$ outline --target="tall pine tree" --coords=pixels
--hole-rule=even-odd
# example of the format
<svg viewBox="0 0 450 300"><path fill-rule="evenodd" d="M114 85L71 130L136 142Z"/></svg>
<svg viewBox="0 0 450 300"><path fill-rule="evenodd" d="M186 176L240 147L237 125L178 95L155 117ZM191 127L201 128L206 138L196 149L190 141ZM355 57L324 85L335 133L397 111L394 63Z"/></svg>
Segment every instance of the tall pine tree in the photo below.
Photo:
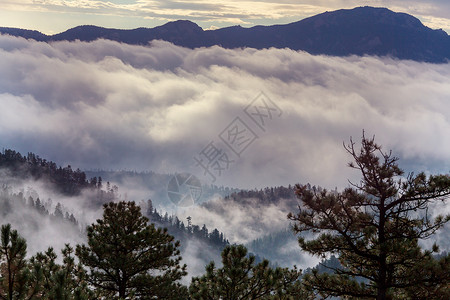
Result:
<svg viewBox="0 0 450 300"><path fill-rule="evenodd" d="M398 167L396 157L382 151L380 146L363 135L361 150L357 150L353 141L345 147L354 160L349 166L361 172L362 178L360 182L353 184L342 192L313 191L305 186L296 185L296 193L303 204L298 215L290 214L289 218L296 222L294 230L298 233L311 231L321 234L312 239L299 238L299 243L302 249L315 255L323 256L337 253L344 268L334 268L334 274L313 272L305 277L305 284L320 292L322 296L340 296L383 299L398 298L415 290L445 292L440 287L449 286L449 273L442 270L448 270L448 257L438 261L433 258L432 252L438 250L437 245L431 250L422 250L419 245L419 240L429 238L449 220L450 216L438 216L433 218L430 206L436 202L448 200L450 193L450 175L427 176L423 173L403 177L404 172Z"/></svg>
<svg viewBox="0 0 450 300"><path fill-rule="evenodd" d="M30 282L37 287L36 292L33 299L66 300L80 300L95 299L94 292L88 286L86 279L86 272L80 264L75 264L75 260L73 254L75 250L67 243L62 251L64 264L60 265L56 263L57 255L51 247L43 253L39 252L30 259L30 268L34 271L33 274L40 274L40 276L33 278Z"/></svg>
<svg viewBox="0 0 450 300"><path fill-rule="evenodd" d="M190 286L190 291L191 299L196 299L200 300L207 299L229 300L278 299L310 299L298 280L301 272L296 269L290 270L282 268L271 268L267 259L257 264L255 262L255 257L251 255L247 255L247 249L241 245L227 246L222 252L223 268L217 268L212 261L206 268L206 274L200 277L194 277Z"/></svg>
<svg viewBox="0 0 450 300"><path fill-rule="evenodd" d="M124 202L114 203L104 204L103 218L87 228L88 245L78 245L75 252L81 263L89 268L88 281L101 292L101 299L126 299L133 297L140 299L177 299L186 299L188 289L177 282L186 274L186 266L180 266L179 245L165 230L157 228L152 224L148 224L148 219L141 214L140 207L133 202Z"/></svg>
<svg viewBox="0 0 450 300"><path fill-rule="evenodd" d="M27 247L25 239L20 236L16 230L12 230L10 224L1 225L0 263L0 299L5 300L12 300L33 299L33 298L37 291L36 286L31 284L31 280L35 278L28 267L28 263L26 259ZM39 273L37 273L38 281L40 278Z"/></svg>

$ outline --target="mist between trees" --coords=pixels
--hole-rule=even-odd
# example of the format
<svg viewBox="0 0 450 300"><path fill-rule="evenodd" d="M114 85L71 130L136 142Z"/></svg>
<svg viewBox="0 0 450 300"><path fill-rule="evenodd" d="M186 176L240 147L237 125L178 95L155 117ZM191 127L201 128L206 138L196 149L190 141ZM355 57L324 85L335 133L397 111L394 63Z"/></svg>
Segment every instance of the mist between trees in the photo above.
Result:
<svg viewBox="0 0 450 300"><path fill-rule="evenodd" d="M65 245L59 257L53 247L27 258L27 241L9 224L2 225L0 252L0 299L251 299L309 299L333 297L356 299L450 299L450 255L440 251L436 243L427 250L421 246L420 241L431 239L450 219L449 215L436 215L430 208L438 203L446 203L450 195L450 175L404 174L391 152L385 152L374 140L363 136L360 148L352 140L344 147L354 160L348 165L361 173L361 182L352 183L342 192L311 188L307 185L297 185L294 189L301 204L298 211L287 215L294 224L294 233L299 235L299 250L326 259L319 267L302 272L296 268L273 267L268 260L260 259L250 254L243 245L230 245L218 231L208 232L206 227L195 227L189 222L184 231L216 240L223 264L219 266L213 261L205 267L203 274L192 278L189 285L182 283L187 273L187 265L182 263L180 252L182 245L166 229L155 226L154 222L162 222L170 217L159 215L149 201L145 217L135 202L108 202L103 205L103 216L80 233L87 237L75 246ZM22 194L11 195L4 185L1 199L3 216L15 205L29 205ZM69 216L64 216L61 207L56 206L53 217L65 222L77 222ZM40 200L33 200L33 206L40 213L46 213ZM102 195L98 180L90 188ZM170 223L182 227L183 223L172 218Z"/></svg>

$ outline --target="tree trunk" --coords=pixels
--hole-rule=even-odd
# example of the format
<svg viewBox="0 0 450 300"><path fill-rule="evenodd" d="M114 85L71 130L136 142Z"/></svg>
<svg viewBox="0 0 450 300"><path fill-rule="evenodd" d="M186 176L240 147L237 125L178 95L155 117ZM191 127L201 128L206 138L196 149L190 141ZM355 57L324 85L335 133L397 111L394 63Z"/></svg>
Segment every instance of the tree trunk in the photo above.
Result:
<svg viewBox="0 0 450 300"><path fill-rule="evenodd" d="M14 285L12 272L11 263L11 262L8 257L8 253L7 255L8 273L8 285L9 299L12 300L13 300L13 285ZM7 251L6 249L5 253Z"/></svg>
<svg viewBox="0 0 450 300"><path fill-rule="evenodd" d="M379 269L377 287L377 300L385 300L387 291L387 256L385 248L385 244L386 240L385 235L386 213L385 204L385 199L381 197L380 202L381 202L379 208L380 212L378 234L379 242L380 246L379 261Z"/></svg>
<svg viewBox="0 0 450 300"><path fill-rule="evenodd" d="M125 299L126 295L126 285L122 283L120 284L119 285L119 299Z"/></svg>
<svg viewBox="0 0 450 300"><path fill-rule="evenodd" d="M377 291L377 300L385 300L386 298L386 291L387 291L386 287L382 286L378 286Z"/></svg>

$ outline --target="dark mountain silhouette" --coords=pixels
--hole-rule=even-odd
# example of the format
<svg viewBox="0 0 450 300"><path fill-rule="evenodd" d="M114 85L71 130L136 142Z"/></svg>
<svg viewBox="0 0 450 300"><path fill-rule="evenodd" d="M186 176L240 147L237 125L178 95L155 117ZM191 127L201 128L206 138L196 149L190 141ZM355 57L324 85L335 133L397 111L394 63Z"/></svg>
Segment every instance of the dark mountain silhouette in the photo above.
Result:
<svg viewBox="0 0 450 300"><path fill-rule="evenodd" d="M7 28L0 28L0 32L16 36L20 36L46 42L66 40L71 41L75 40L90 41L102 38L130 44L146 45L151 41L157 39L168 41L181 46L192 48L219 45L225 48L233 48L250 47L259 49L272 47L306 51L313 54L321 54L337 56L365 55L391 56L396 58L439 63L448 61L450 57L450 37L442 30L433 30L423 25L416 17L403 13L397 13L385 8L360 7L352 9L346 9L323 13L300 21L284 25L258 26L247 28L235 26L214 30L205 31L195 23L184 20L172 22L153 28L140 28L129 30L108 29L94 26L80 26L52 36L47 36L35 31Z"/></svg>
<svg viewBox="0 0 450 300"><path fill-rule="evenodd" d="M14 28L4 27L0 27L0 34L5 34L13 36L17 36L22 37L28 39L33 39L39 41L49 41L50 37L35 30L30 30Z"/></svg>

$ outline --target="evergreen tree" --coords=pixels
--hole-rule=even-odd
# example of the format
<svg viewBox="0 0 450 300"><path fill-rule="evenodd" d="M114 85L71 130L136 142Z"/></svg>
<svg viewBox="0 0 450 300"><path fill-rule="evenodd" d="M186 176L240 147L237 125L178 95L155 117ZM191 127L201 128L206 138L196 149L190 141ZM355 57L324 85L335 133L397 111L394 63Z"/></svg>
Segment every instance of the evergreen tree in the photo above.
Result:
<svg viewBox="0 0 450 300"><path fill-rule="evenodd" d="M147 216L151 216L153 213L153 203L151 199L148 199L147 202Z"/></svg>
<svg viewBox="0 0 450 300"><path fill-rule="evenodd" d="M62 205L58 202L55 208L54 215L56 217L63 220L64 216L62 209Z"/></svg>
<svg viewBox="0 0 450 300"><path fill-rule="evenodd" d="M291 270L279 268L274 269L269 266L269 262L265 260L258 264L255 264L255 257L251 255L247 257L247 249L241 245L234 245L225 247L222 253L222 259L223 267L218 269L212 261L206 268L206 274L200 277L194 277L190 286L190 294L192 299L242 300L247 299L288 299L290 293L294 294L294 287L302 289L298 285L294 285L301 273L295 269Z"/></svg>
<svg viewBox="0 0 450 300"><path fill-rule="evenodd" d="M0 299L5 300L32 300L36 299L55 300L80 300L95 299L94 294L88 287L85 279L86 273L80 264L74 265L73 249L68 245L62 250L63 256L63 265L57 265L56 260L57 256L51 247L44 253L38 253L29 260L25 260L26 252L26 241L14 230L8 225L2 225L1 232L0 267Z"/></svg>
<svg viewBox="0 0 450 300"><path fill-rule="evenodd" d="M429 207L433 202L447 200L450 193L450 176L446 175L426 176L423 172L417 175L411 174L403 178L403 171L398 167L396 158L390 153L383 152L373 139L368 139L363 135L361 148L358 152L352 139L346 148L355 161L348 165L362 172L362 180L340 193L309 189L305 186L296 185L296 193L303 203L297 215L290 214L289 218L295 222L295 232L320 232L319 236L310 240L300 237L299 242L302 249L315 255L324 256L328 254L338 255L343 268L333 268L334 274L320 273L316 271L306 276L305 282L309 287L318 291L324 296L341 296L365 298L388 299L405 295L410 291L419 290L430 291L449 284L449 273L441 270L448 270L448 260L436 261L432 255L432 251L424 251L418 245L418 240L429 238L450 219L450 216L438 216L433 219ZM433 251L439 251L435 245Z"/></svg>
<svg viewBox="0 0 450 300"><path fill-rule="evenodd" d="M81 263L89 269L88 282L101 291L101 299L126 299L133 297L140 299L186 299L187 289L179 284L178 280L186 274L186 265L180 267L179 242L174 242L174 238L168 234L166 230L157 228L152 224L148 225L148 219L141 214L140 207L133 202L124 202L114 203L104 204L103 218L87 228L88 236L88 245L77 245L76 253Z"/></svg>
<svg viewBox="0 0 450 300"><path fill-rule="evenodd" d="M32 299L35 293L35 290L33 286L29 286L29 281L31 277L26 258L27 246L25 239L20 236L16 230L12 230L10 224L2 225L1 230L0 261L0 299L5 300L13 300Z"/></svg>
<svg viewBox="0 0 450 300"><path fill-rule="evenodd" d="M208 234L208 230L205 224L203 224L203 227L201 229L201 237L205 239L206 239L210 236Z"/></svg>
<svg viewBox="0 0 450 300"><path fill-rule="evenodd" d="M402 290L398 291L395 295L395 299L414 299L418 300L420 299L424 300L433 299L450 299L450 254L446 254L439 258L427 257L421 263L414 266L408 272L415 274L420 274L420 278L425 279L421 284L409 286Z"/></svg>
<svg viewBox="0 0 450 300"><path fill-rule="evenodd" d="M74 250L67 243L62 251L63 257L63 265L56 264L57 256L52 247L43 253L38 253L30 259L30 267L41 275L34 283L38 287L35 299L61 300L73 300L94 299L94 292L89 289L86 279L86 272L80 264L76 264L73 256Z"/></svg>
<svg viewBox="0 0 450 300"><path fill-rule="evenodd" d="M56 262L57 255L51 247L44 252L38 252L35 256L31 257L30 261L30 265L32 269L36 271L36 273L40 273L39 280L35 283L39 288L39 293L36 295L40 298L45 299L50 299L50 292L54 284L54 274L60 270L60 266Z"/></svg>

